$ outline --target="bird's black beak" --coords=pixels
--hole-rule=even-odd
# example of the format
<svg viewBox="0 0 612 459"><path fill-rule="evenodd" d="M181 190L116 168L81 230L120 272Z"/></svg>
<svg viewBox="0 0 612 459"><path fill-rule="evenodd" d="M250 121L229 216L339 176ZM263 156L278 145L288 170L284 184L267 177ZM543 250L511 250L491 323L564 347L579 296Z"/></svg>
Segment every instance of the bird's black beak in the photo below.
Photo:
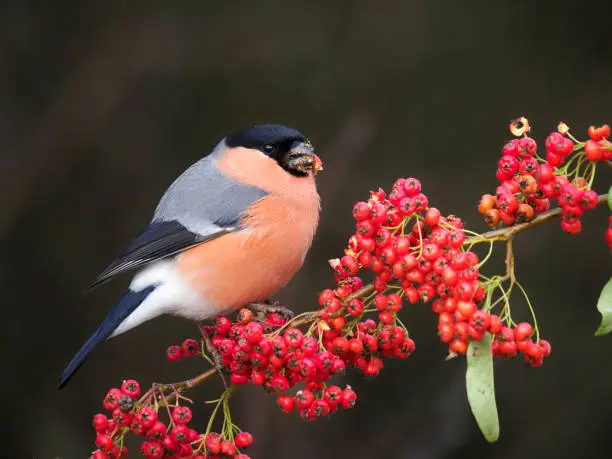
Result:
<svg viewBox="0 0 612 459"><path fill-rule="evenodd" d="M316 155L310 142L295 142L283 159L284 166L288 169L299 172L305 175L310 171L315 175L323 169L321 159Z"/></svg>

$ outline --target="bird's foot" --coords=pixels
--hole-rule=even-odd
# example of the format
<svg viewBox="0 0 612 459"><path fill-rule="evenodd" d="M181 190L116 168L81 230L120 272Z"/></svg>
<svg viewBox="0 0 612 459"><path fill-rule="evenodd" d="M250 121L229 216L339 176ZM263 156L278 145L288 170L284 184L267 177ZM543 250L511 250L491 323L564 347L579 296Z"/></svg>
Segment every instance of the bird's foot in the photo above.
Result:
<svg viewBox="0 0 612 459"><path fill-rule="evenodd" d="M283 306L277 301L266 300L265 302L261 303L253 303L248 305L247 308L251 310L260 320L265 320L266 316L271 313L274 313L280 316L287 321L288 321L295 317L295 313L288 308Z"/></svg>

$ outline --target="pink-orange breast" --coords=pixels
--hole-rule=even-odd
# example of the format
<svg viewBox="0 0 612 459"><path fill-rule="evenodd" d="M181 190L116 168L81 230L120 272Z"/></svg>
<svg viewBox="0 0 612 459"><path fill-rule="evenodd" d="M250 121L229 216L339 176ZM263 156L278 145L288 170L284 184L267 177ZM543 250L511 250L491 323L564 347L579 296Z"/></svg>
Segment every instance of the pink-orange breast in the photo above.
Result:
<svg viewBox="0 0 612 459"><path fill-rule="evenodd" d="M286 184L295 186L279 187L277 182L274 190L251 206L243 217L242 224L246 229L226 235L188 250L178 257L177 268L181 274L202 296L222 309L235 309L248 303L267 299L287 283L301 267L305 256L310 247L318 222L320 204L313 177L297 178L281 171L288 176ZM275 163L270 165L278 167Z"/></svg>

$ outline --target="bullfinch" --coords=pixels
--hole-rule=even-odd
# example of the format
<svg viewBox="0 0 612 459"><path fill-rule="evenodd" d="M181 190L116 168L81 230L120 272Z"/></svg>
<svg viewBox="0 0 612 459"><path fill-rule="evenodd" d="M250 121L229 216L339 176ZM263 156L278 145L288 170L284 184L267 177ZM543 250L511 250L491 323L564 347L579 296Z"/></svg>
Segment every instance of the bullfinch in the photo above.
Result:
<svg viewBox="0 0 612 459"><path fill-rule="evenodd" d="M137 270L127 292L66 367L59 380L58 387L63 387L97 345L109 338L123 333L151 319L164 314L172 314L199 321L228 313L250 303L265 301L287 283L302 265L312 242L319 221L320 199L316 189L315 176L323 166L307 138L297 130L280 125L269 124L252 126L223 138L210 154L194 164L181 174L167 190L158 204L151 222L132 242L123 254L98 276L92 287L103 283L127 271Z"/></svg>

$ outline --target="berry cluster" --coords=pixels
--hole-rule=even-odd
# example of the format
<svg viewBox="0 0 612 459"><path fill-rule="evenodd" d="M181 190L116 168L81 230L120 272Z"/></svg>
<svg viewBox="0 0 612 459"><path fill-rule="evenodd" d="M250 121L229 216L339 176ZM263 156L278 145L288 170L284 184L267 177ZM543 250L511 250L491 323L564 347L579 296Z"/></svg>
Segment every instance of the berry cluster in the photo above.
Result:
<svg viewBox="0 0 612 459"><path fill-rule="evenodd" d="M93 459L124 458L127 454L127 448L123 446L123 439L128 432L147 438L141 445L141 451L144 457L151 459L174 457L201 459L215 459L222 457L241 459L249 459L248 455L239 453L239 449L251 446L254 437L248 432L240 432L230 438L225 438L215 432L199 433L188 425L192 417L191 408L177 405L173 407L167 425L160 420L155 405L139 403L137 399L140 395L140 384L134 380L125 380L120 388L111 388L103 402L103 408L110 412L110 416L100 413L93 417L93 426L97 434L95 444L98 449L92 455Z"/></svg>
<svg viewBox="0 0 612 459"><path fill-rule="evenodd" d="M588 129L591 139L582 144L570 136L568 127L561 123L557 132L553 132L545 139L546 159L541 158L537 153L537 142L532 138L527 136L529 129L528 120L521 118L511 123L511 132L523 136L510 140L502 149L502 156L498 163L496 177L502 183L497 187L495 195L486 194L482 196L478 208L488 226L495 227L503 223L508 226L529 221L537 214L548 210L551 204L550 199L556 199L562 210L561 228L573 235L582 229L581 218L585 211L593 209L598 203L598 195L591 188L595 171L594 162L612 160L612 144L605 139L611 134L608 124L598 128L592 126Z"/></svg>
<svg viewBox="0 0 612 459"><path fill-rule="evenodd" d="M325 383L334 375L345 372L346 362L340 357L341 350L325 340L323 346L313 334L305 335L299 328L291 328L266 335L264 326L254 319L247 322L233 323L226 317L221 316L216 319L214 326L204 331L211 337L211 342L221 356L223 366L230 374L230 382L237 385L250 383L261 386L268 392L284 394L299 383L304 383L305 389L297 391L294 396L280 395L278 403L283 412L290 412L296 404L300 415L303 419L312 420L335 412L338 406L349 408L353 406L356 398L352 389L341 390L338 386L326 387ZM320 333L322 338L327 335L330 331ZM296 403L290 404L288 397Z"/></svg>
<svg viewBox="0 0 612 459"><path fill-rule="evenodd" d="M399 315L406 304L429 303L438 317L437 331L441 341L447 345L450 358L467 353L470 344L490 335L492 356L509 359L521 354L527 364L537 368L551 352L551 345L540 337L538 328L526 322L514 323L510 313L510 296L516 285L526 298L535 321L533 309L515 275L511 241L517 232L532 225L478 235L465 229L461 219L430 206L417 178L403 178L396 180L388 194L382 189L370 192L369 200L356 203L352 212L357 224L342 257L329 260L334 273L335 287L320 292L317 311L300 314L288 321L272 308L241 309L234 321L224 316L217 317L212 325L201 326L202 340L188 339L167 349L167 358L171 361L197 356L215 360L216 370L231 383L218 400L206 428L200 432L190 427L191 409L180 404L186 399L181 392L215 373L212 369L186 382L173 385L155 385L141 397L139 384L132 379L109 391L102 406L111 414L95 414L96 448L93 459L125 458L124 437L129 433L146 437L140 448L146 458L189 457L197 459L250 458L240 451L253 443L252 435L237 428L231 421L228 399L238 385L255 384L276 395L276 404L284 414L296 411L303 420L312 421L354 406L358 396L349 385L344 388L330 383L332 377L343 373L346 367L356 368L366 376L375 376L382 370L385 358L408 358L416 347ZM573 138L564 124L545 139L546 160L538 155L536 141L528 136L529 122L523 118L511 122L511 132L518 137L504 145L496 176L500 182L495 195L483 195L478 208L490 226L523 224L549 209L554 198L562 209L539 217L541 221L561 212L563 229L573 234L580 231L582 213L595 207L601 199L591 188L597 162L612 160L609 125L588 128L589 140L583 143ZM479 272L498 240L506 243L506 274L486 277ZM490 243L489 255L482 260L471 248L480 243ZM217 413L224 413L220 433L212 431ZM605 239L612 248L612 220L610 216ZM169 417L165 423L157 416L168 411ZM364 284L365 275L372 278L371 284Z"/></svg>
<svg viewBox="0 0 612 459"><path fill-rule="evenodd" d="M507 327L498 316L477 308L486 295L486 286L479 281L479 258L474 252L461 250L466 239L462 221L454 216L443 217L438 209L428 206L428 199L421 191L421 183L415 178L397 179L388 196L381 190L371 193L370 201L357 203L352 212L357 221L356 232L349 240L349 246L344 257L331 263L336 273L336 279L340 284L334 298L331 291L325 291L320 299L325 316L339 311L344 290L338 294L344 283L361 285L361 279L354 277L363 266L376 274L373 284L378 293L370 303L378 313L379 327L383 329L398 320L396 314L401 309L404 298L410 303L431 302L433 311L438 314L438 330L441 341L447 343L452 354L465 354L471 340L480 341L486 331L494 335L494 355L507 358L514 357L518 351L523 353L526 361L535 366L541 364L543 358L550 353L550 346L544 341L531 341L532 329L528 323L522 323L513 328L510 319ZM352 299L347 304L348 314L360 316L368 306L360 299ZM542 346L547 350L539 352Z"/></svg>

